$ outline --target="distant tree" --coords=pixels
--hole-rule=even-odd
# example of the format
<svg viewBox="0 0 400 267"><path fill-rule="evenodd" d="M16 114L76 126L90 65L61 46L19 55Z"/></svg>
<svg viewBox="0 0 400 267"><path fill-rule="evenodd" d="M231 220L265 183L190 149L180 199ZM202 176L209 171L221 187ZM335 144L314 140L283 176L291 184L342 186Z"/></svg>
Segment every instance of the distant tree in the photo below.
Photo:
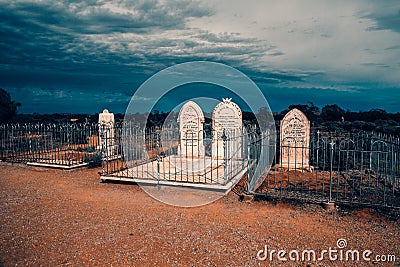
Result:
<svg viewBox="0 0 400 267"><path fill-rule="evenodd" d="M255 122L256 118L254 113L253 112L243 111L242 110L242 115L243 121L250 123L251 123Z"/></svg>
<svg viewBox="0 0 400 267"><path fill-rule="evenodd" d="M364 113L363 120L369 122L374 122L378 120L386 120L390 119L390 117L388 113L384 110L380 109L373 109L369 111Z"/></svg>
<svg viewBox="0 0 400 267"><path fill-rule="evenodd" d="M21 106L21 104L12 100L10 94L6 91L4 89L0 88L0 123L4 123L9 122L13 119L17 112L17 107Z"/></svg>
<svg viewBox="0 0 400 267"><path fill-rule="evenodd" d="M353 121L357 121L361 120L361 112L355 112L348 110L347 110L344 115L344 116L347 122L348 121L353 122Z"/></svg>
<svg viewBox="0 0 400 267"><path fill-rule="evenodd" d="M291 105L289 106L289 110L296 108L303 112L307 117L310 121L315 122L317 121L320 114L320 111L318 107L313 104L315 103L311 102L308 102L308 104L301 104Z"/></svg>
<svg viewBox="0 0 400 267"><path fill-rule="evenodd" d="M341 121L345 114L345 111L336 104L332 105L327 105L322 108L321 112L321 116L324 121Z"/></svg>
<svg viewBox="0 0 400 267"><path fill-rule="evenodd" d="M391 117L394 121L399 122L400 122L400 112L393 114L391 114Z"/></svg>

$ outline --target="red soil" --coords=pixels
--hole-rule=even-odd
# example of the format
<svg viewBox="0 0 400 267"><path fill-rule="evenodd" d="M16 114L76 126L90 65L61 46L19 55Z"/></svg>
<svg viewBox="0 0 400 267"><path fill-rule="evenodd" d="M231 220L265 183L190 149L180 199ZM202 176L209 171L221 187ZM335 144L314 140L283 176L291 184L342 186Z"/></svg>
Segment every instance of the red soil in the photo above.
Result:
<svg viewBox="0 0 400 267"><path fill-rule="evenodd" d="M388 220L371 209L351 211L337 210L327 212L317 205L295 205L279 203L275 205L268 202L239 202L237 196L232 193L209 205L193 208L180 208L166 205L151 198L136 185L124 184L99 183L98 169L84 169L69 171L46 169L15 165L2 164L0 169L0 259L4 266L18 265L37 266L248 266L367 266L398 266L400 262L400 223ZM271 249L300 250L309 249L320 250L335 246L338 238L347 239L348 249L371 250L375 254L393 254L397 256L397 263L375 264L364 262L325 261L317 262L302 262L258 261L256 253L266 245Z"/></svg>

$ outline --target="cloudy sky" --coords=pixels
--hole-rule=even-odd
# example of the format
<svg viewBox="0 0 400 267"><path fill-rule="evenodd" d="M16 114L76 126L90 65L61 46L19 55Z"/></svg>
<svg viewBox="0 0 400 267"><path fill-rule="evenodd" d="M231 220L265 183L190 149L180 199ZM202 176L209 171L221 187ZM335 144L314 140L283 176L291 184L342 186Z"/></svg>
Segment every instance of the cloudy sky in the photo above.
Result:
<svg viewBox="0 0 400 267"><path fill-rule="evenodd" d="M21 113L37 112L42 113L95 113L107 108L115 112L124 112L131 97L140 84L157 72L176 63L198 60L221 62L236 68L253 79L265 95L273 111L279 111L291 104L313 102L319 106L336 103L346 109L359 110L382 108L392 112L400 112L400 4L399 0L387 1L358 0L348 1L311 0L294 1L276 0L240 1L236 0L176 1L151 0L145 1L96 1L92 0L76 1L0 1L0 87L9 91L14 99L22 103Z"/></svg>

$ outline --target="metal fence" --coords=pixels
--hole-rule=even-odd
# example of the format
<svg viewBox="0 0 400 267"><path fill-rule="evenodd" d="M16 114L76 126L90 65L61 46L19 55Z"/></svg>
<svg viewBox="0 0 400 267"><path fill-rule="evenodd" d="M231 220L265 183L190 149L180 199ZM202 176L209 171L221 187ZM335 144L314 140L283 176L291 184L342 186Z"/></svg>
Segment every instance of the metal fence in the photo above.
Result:
<svg viewBox="0 0 400 267"><path fill-rule="evenodd" d="M298 144L293 147L276 145L276 154L272 169L266 177L262 185L258 188L257 192L269 196L323 202L347 203L400 208L400 138L382 134L361 132L362 133L323 133L316 131L311 136L310 147ZM281 153L286 150L287 154L291 152L300 155L309 155L309 164L305 164L306 160L299 158L297 164L287 165L280 165L282 158Z"/></svg>
<svg viewBox="0 0 400 267"><path fill-rule="evenodd" d="M13 162L23 162L46 166L74 167L75 166L85 165L96 157L96 152L100 149L98 137L98 124L38 124L30 123L28 124L4 124L0 125L0 159L4 161Z"/></svg>
<svg viewBox="0 0 400 267"><path fill-rule="evenodd" d="M192 133L182 138L178 127L171 126L161 129L156 127L144 130L132 123L117 123L111 128L94 124L0 124L0 157L1 161L35 163L44 166L57 166L66 167L83 166L98 159L102 166L101 176L122 179L144 178L158 181L165 180L174 182L219 185L225 185L239 176L245 177L240 183L239 192L254 193L273 197L303 200L356 204L400 208L400 138L376 133L328 133L312 130L309 146L298 144L294 146L281 145L278 138L267 133L260 134L255 127L247 127L242 130L240 136L230 132L214 133L210 125L206 125L201 133ZM295 164L281 164L282 156L291 153L303 155ZM263 165L272 161L272 168L267 174L256 165ZM223 149L215 149L216 144ZM183 146L181 140L188 143Z"/></svg>
<svg viewBox="0 0 400 267"><path fill-rule="evenodd" d="M204 127L204 131L196 132L186 132L181 134L179 127L171 126L161 128L155 127L146 130L134 124L127 122L116 124L112 133L106 129L102 129L101 133L104 155L102 167L102 179L146 180L199 184L226 185L241 172L245 172L247 165L247 140L234 132L213 133L210 127ZM217 144L223 149L216 149Z"/></svg>

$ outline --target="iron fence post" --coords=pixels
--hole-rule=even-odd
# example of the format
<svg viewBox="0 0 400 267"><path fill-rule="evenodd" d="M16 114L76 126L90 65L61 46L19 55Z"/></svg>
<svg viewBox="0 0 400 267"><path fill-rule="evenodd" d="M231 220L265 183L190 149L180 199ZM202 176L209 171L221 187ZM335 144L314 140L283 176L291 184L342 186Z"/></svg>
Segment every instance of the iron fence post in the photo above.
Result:
<svg viewBox="0 0 400 267"><path fill-rule="evenodd" d="M30 153L29 157L32 162L33 162L33 156L32 141L32 137L31 128L32 127L28 126L28 135L29 151L29 155Z"/></svg>
<svg viewBox="0 0 400 267"><path fill-rule="evenodd" d="M156 134L156 153L157 169L157 175L158 185L159 187L160 179L160 161L161 159L159 153L160 142L159 137L160 139L159 132L156 128L155 136Z"/></svg>
<svg viewBox="0 0 400 267"><path fill-rule="evenodd" d="M251 141L252 143L251 136L251 132L247 134L247 176L248 174L247 181L247 193L249 193L250 185L250 176L251 172L250 168L251 164L251 159L250 155L251 149Z"/></svg>
<svg viewBox="0 0 400 267"><path fill-rule="evenodd" d="M334 144L333 140L330 144L330 179L329 196L329 202L333 201L332 200L332 195L333 179L333 155L335 142Z"/></svg>
<svg viewBox="0 0 400 267"><path fill-rule="evenodd" d="M104 176L105 172L105 138L104 129L104 125L99 125L100 129L101 148L102 166L102 173Z"/></svg>
<svg viewBox="0 0 400 267"><path fill-rule="evenodd" d="M245 126L242 127L241 142L241 156L239 158L243 159L245 153L244 152L244 144L245 140L244 135L246 128L245 130ZM240 160L242 161L242 170L244 170L244 166L245 166L244 160Z"/></svg>
<svg viewBox="0 0 400 267"><path fill-rule="evenodd" d="M318 129L317 134L317 142L316 157L316 163L317 163L315 167L318 171L319 167L319 152L320 146L319 148L320 144L320 132Z"/></svg>
<svg viewBox="0 0 400 267"><path fill-rule="evenodd" d="M224 169L224 183L226 182L227 178L227 137L225 131L225 129L224 128L222 136L223 144L224 161L223 163Z"/></svg>
<svg viewBox="0 0 400 267"><path fill-rule="evenodd" d="M71 158L70 151L70 147L71 129L70 125L67 124L66 129L67 127L67 154L68 158L67 156L68 166L72 165L70 163Z"/></svg>

